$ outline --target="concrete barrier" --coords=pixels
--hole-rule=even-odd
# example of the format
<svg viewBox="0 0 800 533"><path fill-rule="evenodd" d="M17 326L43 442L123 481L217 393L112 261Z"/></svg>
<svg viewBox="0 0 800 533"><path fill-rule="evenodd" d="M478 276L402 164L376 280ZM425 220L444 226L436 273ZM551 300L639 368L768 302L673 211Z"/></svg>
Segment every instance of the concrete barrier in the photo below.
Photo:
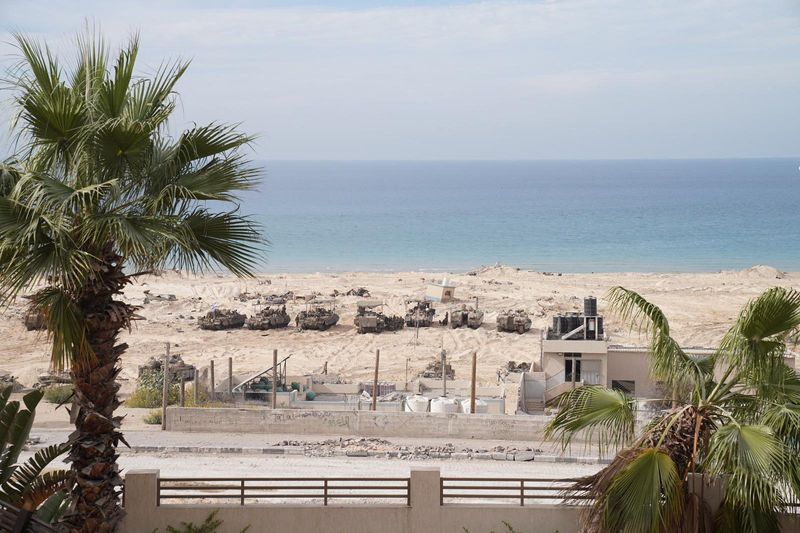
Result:
<svg viewBox="0 0 800 533"><path fill-rule="evenodd" d="M201 432L287 434L305 434L354 436L444 438L524 440L540 440L549 417L536 415L516 416L485 414L456 414L356 411L337 411L248 408L191 408L169 407L167 411L167 431Z"/></svg>

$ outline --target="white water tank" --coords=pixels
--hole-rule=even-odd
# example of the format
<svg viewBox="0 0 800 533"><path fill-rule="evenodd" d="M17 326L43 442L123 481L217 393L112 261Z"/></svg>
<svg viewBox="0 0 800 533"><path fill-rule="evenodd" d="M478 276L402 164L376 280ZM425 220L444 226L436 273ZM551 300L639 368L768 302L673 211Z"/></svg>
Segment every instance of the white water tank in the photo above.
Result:
<svg viewBox="0 0 800 533"><path fill-rule="evenodd" d="M480 399L476 398L476 414L488 413L488 404L484 401ZM460 405L462 413L471 413L471 403L470 399L464 399L459 401Z"/></svg>
<svg viewBox="0 0 800 533"><path fill-rule="evenodd" d="M427 412L428 410L430 400L420 395L416 395L406 398L404 410L407 412Z"/></svg>
<svg viewBox="0 0 800 533"><path fill-rule="evenodd" d="M430 406L430 411L433 413L458 413L458 402L454 399L442 397L431 399Z"/></svg>

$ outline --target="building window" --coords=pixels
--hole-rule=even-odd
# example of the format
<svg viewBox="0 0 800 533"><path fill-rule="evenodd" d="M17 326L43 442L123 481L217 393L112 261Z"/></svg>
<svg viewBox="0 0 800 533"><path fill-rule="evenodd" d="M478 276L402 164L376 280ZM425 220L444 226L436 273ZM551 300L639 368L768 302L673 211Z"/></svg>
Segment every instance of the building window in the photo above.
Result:
<svg viewBox="0 0 800 533"><path fill-rule="evenodd" d="M635 380L612 380L612 389L620 391L626 394L631 396L635 395Z"/></svg>

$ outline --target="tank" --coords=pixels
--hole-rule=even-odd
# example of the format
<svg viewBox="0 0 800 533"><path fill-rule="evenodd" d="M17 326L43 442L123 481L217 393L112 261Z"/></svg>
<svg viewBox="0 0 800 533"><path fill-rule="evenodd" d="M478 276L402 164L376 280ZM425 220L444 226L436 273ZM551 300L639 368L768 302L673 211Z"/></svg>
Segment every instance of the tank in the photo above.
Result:
<svg viewBox="0 0 800 533"><path fill-rule="evenodd" d="M587 296L589 297L584 298L584 316L590 317L593 316L597 316L597 302L596 298L592 296Z"/></svg>
<svg viewBox="0 0 800 533"><path fill-rule="evenodd" d="M371 333L380 333L383 331L396 331L403 328L404 324L403 318L398 316L388 316L378 310L383 305L381 301L368 300L357 302L357 312L354 321L358 334Z"/></svg>
<svg viewBox="0 0 800 533"><path fill-rule="evenodd" d="M597 320L597 337L598 339L602 339L604 334L604 323L603 325L604 320L603 317L598 317Z"/></svg>
<svg viewBox="0 0 800 533"><path fill-rule="evenodd" d="M282 306L268 306L246 320L245 324L248 329L259 330L267 330L287 327L291 320L286 310L285 304Z"/></svg>
<svg viewBox="0 0 800 533"><path fill-rule="evenodd" d="M431 399L430 406L430 413L457 413L459 407L458 403L455 399L443 397Z"/></svg>
<svg viewBox="0 0 800 533"><path fill-rule="evenodd" d="M429 327L433 324L435 312L431 302L424 300L413 300L406 303L414 303L414 306L405 313L405 323L407 327Z"/></svg>
<svg viewBox="0 0 800 533"><path fill-rule="evenodd" d="M524 333L530 330L532 322L527 313L523 310L509 310L498 313L497 320L497 331L506 332L516 332L520 334Z"/></svg>
<svg viewBox="0 0 800 533"><path fill-rule="evenodd" d="M200 329L209 330L221 330L241 328L245 323L247 316L234 310L222 309L216 309L209 312L204 316L199 318L198 322Z"/></svg>
<svg viewBox="0 0 800 533"><path fill-rule="evenodd" d="M297 327L302 330L317 330L324 331L335 325L339 321L339 316L332 309L319 306L315 306L299 313L295 320Z"/></svg>
<svg viewBox="0 0 800 533"><path fill-rule="evenodd" d="M463 327L468 327L472 329L478 329L483 322L484 315L483 311L470 306L462 305L459 309L451 311L449 324L452 329Z"/></svg>
<svg viewBox="0 0 800 533"><path fill-rule="evenodd" d="M420 395L414 395L406 399L404 408L406 412L428 412L430 400Z"/></svg>
<svg viewBox="0 0 800 533"><path fill-rule="evenodd" d="M47 328L45 317L43 312L39 310L32 309L25 314L24 320L24 324L27 331L39 330L43 330Z"/></svg>

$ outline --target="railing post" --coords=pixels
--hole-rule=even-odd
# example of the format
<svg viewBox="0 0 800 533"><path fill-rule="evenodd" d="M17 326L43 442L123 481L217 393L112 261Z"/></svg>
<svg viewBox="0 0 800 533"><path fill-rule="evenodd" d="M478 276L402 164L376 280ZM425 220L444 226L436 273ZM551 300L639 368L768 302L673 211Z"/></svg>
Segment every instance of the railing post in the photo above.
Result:
<svg viewBox="0 0 800 533"><path fill-rule="evenodd" d="M408 507L411 507L411 483L410 478L407 478L406 481L407 504Z"/></svg>
<svg viewBox="0 0 800 533"><path fill-rule="evenodd" d="M328 504L328 480L326 479L324 480L323 489L323 493L324 505L327 506Z"/></svg>
<svg viewBox="0 0 800 533"><path fill-rule="evenodd" d="M525 499L525 488L524 484L525 482L524 480L520 480L520 505L523 506L525 505L524 501Z"/></svg>
<svg viewBox="0 0 800 533"><path fill-rule="evenodd" d="M440 488L439 492L440 498L440 506L444 506L444 479L440 477Z"/></svg>
<svg viewBox="0 0 800 533"><path fill-rule="evenodd" d="M240 492L240 503L243 507L245 503L245 479L241 479Z"/></svg>

